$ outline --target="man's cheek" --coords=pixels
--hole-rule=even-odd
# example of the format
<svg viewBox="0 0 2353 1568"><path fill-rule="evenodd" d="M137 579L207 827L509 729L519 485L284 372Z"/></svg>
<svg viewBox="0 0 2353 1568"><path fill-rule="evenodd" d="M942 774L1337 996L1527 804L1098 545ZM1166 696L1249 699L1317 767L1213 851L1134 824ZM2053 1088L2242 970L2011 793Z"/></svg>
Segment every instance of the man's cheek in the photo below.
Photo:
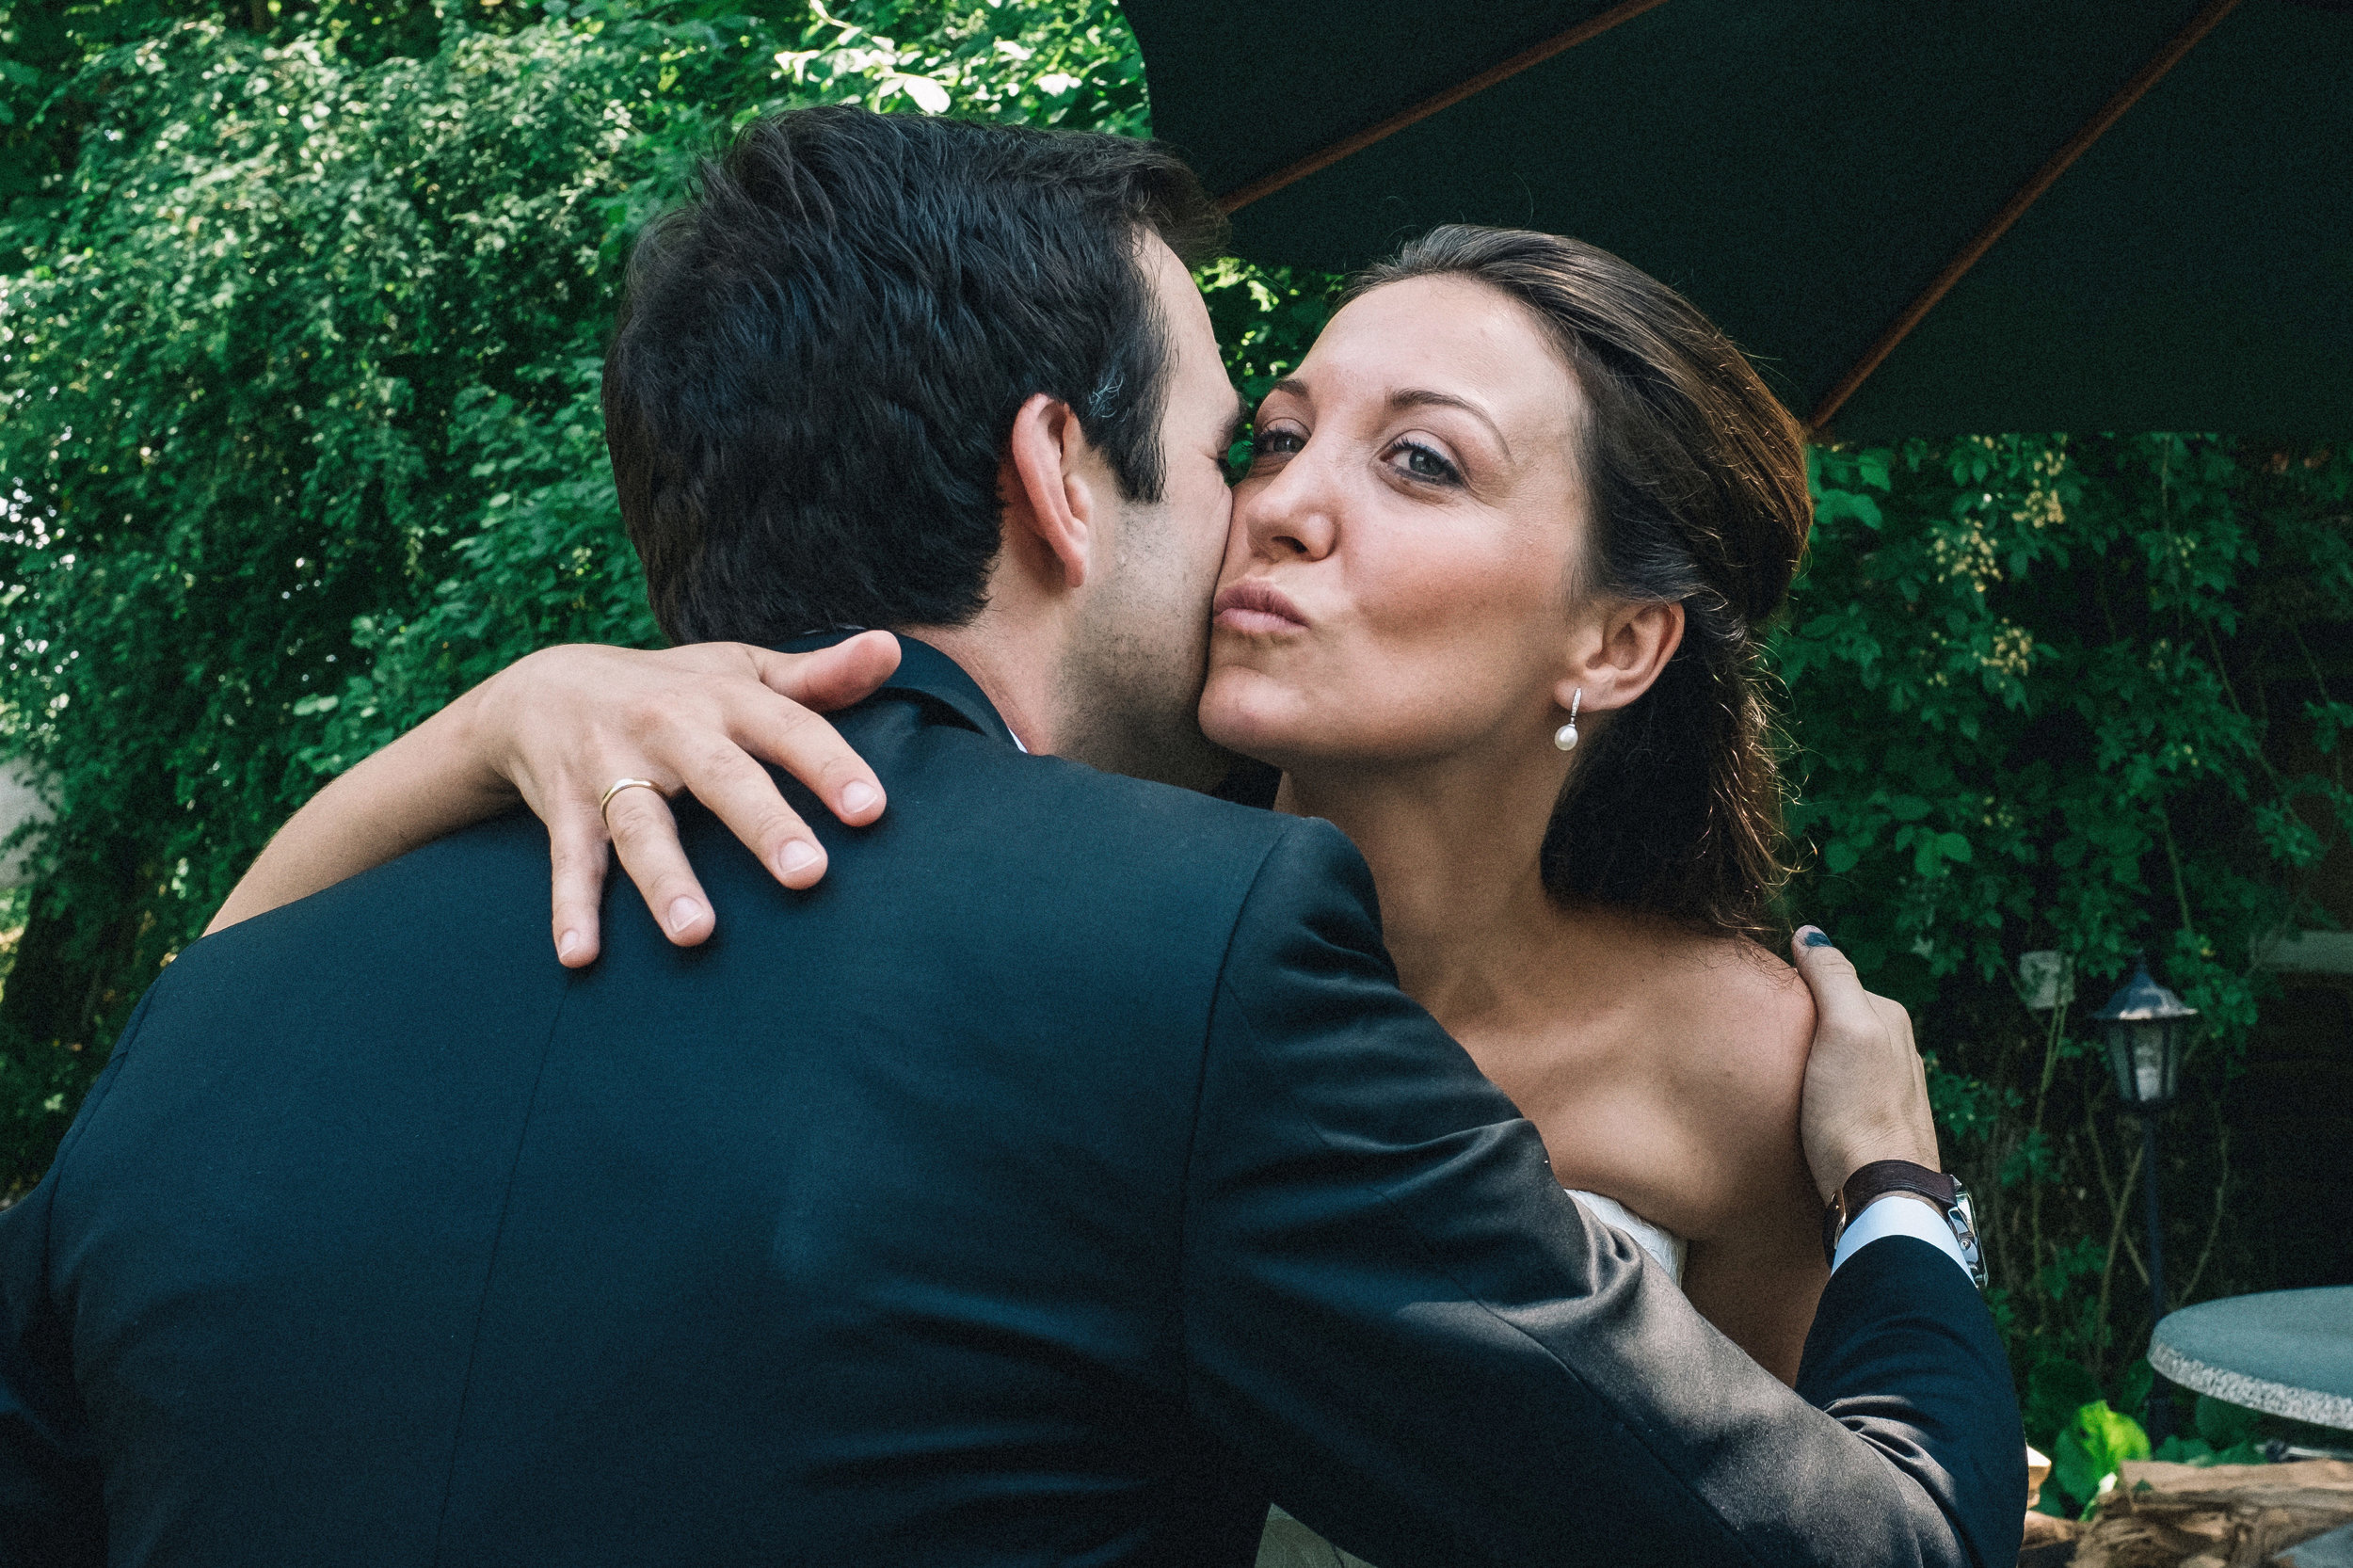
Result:
<svg viewBox="0 0 2353 1568"><path fill-rule="evenodd" d="M1230 492L1226 492L1224 504L1221 508L1217 528L1204 535L1203 554L1214 570L1238 550L1246 550L1246 541L1238 536L1233 527L1234 509Z"/></svg>
<svg viewBox="0 0 2353 1568"><path fill-rule="evenodd" d="M1202 483L1198 514L1202 520L1202 536L1205 541L1214 541L1215 547L1222 551L1231 527L1234 505L1234 490L1219 476L1214 476Z"/></svg>

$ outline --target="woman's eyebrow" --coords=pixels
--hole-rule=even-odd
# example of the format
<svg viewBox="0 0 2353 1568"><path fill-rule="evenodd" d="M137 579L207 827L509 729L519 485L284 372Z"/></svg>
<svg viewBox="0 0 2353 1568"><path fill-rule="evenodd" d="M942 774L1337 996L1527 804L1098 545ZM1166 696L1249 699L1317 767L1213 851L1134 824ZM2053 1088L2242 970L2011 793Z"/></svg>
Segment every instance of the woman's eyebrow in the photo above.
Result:
<svg viewBox="0 0 2353 1568"><path fill-rule="evenodd" d="M1390 394L1389 405L1393 411L1423 407L1441 407L1458 409L1469 414L1486 425L1501 447L1507 459L1511 457L1510 444L1497 424L1486 410L1474 402L1457 395L1430 390L1404 389Z"/></svg>

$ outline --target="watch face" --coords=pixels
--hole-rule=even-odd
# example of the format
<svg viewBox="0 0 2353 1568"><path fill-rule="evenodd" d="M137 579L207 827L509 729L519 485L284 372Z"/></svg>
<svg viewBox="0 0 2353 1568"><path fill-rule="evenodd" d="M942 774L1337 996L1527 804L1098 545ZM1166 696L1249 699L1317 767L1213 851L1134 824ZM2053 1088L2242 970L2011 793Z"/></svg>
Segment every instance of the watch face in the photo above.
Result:
<svg viewBox="0 0 2353 1568"><path fill-rule="evenodd" d="M1989 1281L1975 1222L1974 1207L1965 1185L1955 1177L1953 1204L1945 1214L1971 1275L1978 1288L1983 1289Z"/></svg>

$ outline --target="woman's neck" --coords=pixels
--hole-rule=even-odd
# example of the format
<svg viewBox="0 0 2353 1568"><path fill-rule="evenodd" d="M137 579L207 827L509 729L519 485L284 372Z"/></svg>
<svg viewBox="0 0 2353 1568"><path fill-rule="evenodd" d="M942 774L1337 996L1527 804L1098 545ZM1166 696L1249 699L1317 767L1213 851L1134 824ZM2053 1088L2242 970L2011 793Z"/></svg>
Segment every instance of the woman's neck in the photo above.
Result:
<svg viewBox="0 0 2353 1568"><path fill-rule="evenodd" d="M1404 988L1459 1037L1466 1029L1508 1028L1539 999L1529 980L1551 967L1542 962L1560 938L1564 917L1543 888L1540 856L1545 834L1565 774L1566 758L1499 759L1456 756L1427 763L1384 769L1353 762L1323 769L1310 764L1286 774L1276 801L1279 810L1330 820L1353 840L1373 871L1385 938Z"/></svg>

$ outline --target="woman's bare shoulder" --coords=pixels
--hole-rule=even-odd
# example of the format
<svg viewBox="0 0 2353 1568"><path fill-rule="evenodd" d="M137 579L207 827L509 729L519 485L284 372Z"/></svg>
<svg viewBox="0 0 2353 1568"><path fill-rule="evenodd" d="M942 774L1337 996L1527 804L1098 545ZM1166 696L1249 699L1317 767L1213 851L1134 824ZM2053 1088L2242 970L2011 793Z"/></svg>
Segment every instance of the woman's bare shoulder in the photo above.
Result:
<svg viewBox="0 0 2353 1568"><path fill-rule="evenodd" d="M1548 1085L1530 1084L1534 1117L1569 1185L1593 1187L1700 1245L1737 1237L1758 1240L1777 1258L1809 1240L1817 1218L1799 1138L1799 1112L1814 1023L1811 996L1795 970L1760 946L1608 912L1581 912L1584 962L1577 969L1584 995L1571 1035L1602 1036L1601 1049L1562 1058Z"/></svg>
<svg viewBox="0 0 2353 1568"><path fill-rule="evenodd" d="M1794 1107L1816 1021L1811 995L1796 970L1773 952L1745 938L1691 935L1667 947L1657 996L1671 1026L1662 1035L1662 1063L1685 1091L1724 1096L1754 1112L1785 1100Z"/></svg>

